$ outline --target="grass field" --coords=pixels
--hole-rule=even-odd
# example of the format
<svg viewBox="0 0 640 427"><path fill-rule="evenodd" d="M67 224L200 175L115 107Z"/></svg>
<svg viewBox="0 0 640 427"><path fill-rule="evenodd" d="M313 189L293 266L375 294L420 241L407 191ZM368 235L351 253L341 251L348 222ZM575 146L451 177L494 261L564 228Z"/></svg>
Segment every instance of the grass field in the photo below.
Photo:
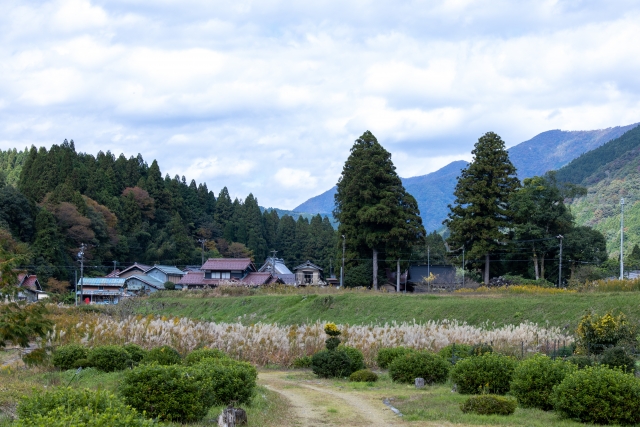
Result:
<svg viewBox="0 0 640 427"><path fill-rule="evenodd" d="M338 292L330 294L269 295L206 297L183 296L177 291L147 298L137 309L139 313L170 316L177 316L217 322L268 323L278 323L284 325L312 323L316 321L331 321L343 324L381 324L394 321L421 322L446 319L463 321L473 325L485 324L499 326L520 323L526 321L574 330L580 317L589 309L602 313L609 310L622 311L632 321L640 321L640 292L582 293L572 293L553 295L474 294L420 295L387 294L370 292Z"/></svg>

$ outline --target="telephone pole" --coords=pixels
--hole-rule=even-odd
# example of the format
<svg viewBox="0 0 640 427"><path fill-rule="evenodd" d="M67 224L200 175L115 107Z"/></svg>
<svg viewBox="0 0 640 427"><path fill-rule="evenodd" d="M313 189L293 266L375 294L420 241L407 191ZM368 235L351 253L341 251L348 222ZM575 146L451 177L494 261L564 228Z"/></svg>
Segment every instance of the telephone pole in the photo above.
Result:
<svg viewBox="0 0 640 427"><path fill-rule="evenodd" d="M620 239L620 280L623 280L624 278L623 274L624 270L623 252L624 232L624 227L623 229L624 221L624 198L621 198L621 203L620 201L621 206Z"/></svg>
<svg viewBox="0 0 640 427"><path fill-rule="evenodd" d="M77 256L80 260L81 264L81 268L80 287L80 292L82 292L83 288L83 272L84 258L85 254L86 246L83 242L80 247L80 250ZM76 283L76 307L78 303L78 294L77 281Z"/></svg>
<svg viewBox="0 0 640 427"><path fill-rule="evenodd" d="M561 287L562 267L562 260L563 240L563 235L559 235L556 237L560 239L559 259L559 271L558 286L556 287L560 288Z"/></svg>
<svg viewBox="0 0 640 427"><path fill-rule="evenodd" d="M207 241L207 239L201 238L197 240L202 245L201 248L201 265L204 265L204 246Z"/></svg>

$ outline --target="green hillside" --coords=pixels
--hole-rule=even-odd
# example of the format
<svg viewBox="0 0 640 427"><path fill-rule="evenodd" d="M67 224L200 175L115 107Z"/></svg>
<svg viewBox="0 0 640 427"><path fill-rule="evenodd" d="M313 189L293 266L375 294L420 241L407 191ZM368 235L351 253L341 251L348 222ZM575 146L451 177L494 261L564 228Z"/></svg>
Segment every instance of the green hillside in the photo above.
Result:
<svg viewBox="0 0 640 427"><path fill-rule="evenodd" d="M586 196L571 201L570 206L578 224L592 227L602 232L607 240L607 248L611 257L619 258L620 226L620 200L625 197L625 242L624 247L625 253L629 253L635 244L640 244L640 173L640 127L637 127L615 140L582 156L557 172L558 181L580 183L587 186L588 192Z"/></svg>

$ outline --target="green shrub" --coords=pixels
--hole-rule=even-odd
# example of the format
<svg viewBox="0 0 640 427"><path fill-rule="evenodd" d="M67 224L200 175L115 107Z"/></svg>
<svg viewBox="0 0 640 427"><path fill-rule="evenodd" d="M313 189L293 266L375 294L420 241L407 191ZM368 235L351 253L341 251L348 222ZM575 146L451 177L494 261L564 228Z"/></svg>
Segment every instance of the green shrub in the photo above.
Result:
<svg viewBox="0 0 640 427"><path fill-rule="evenodd" d="M412 352L397 358L393 361L389 367L389 375L394 382L407 383L414 383L416 378L422 378L429 384L446 382L451 364L441 357L435 354L424 351L419 352Z"/></svg>
<svg viewBox="0 0 640 427"><path fill-rule="evenodd" d="M519 363L513 374L513 379L510 386L511 394L516 397L519 403L522 407L533 408L538 408L544 410L549 410L553 409L553 403L551 399L553 391L553 387L561 383L567 374L576 369L574 365L566 363L561 360L553 360L546 356L538 354L531 358Z"/></svg>
<svg viewBox="0 0 640 427"><path fill-rule="evenodd" d="M173 348L169 346L165 345L163 346L154 348L146 353L143 359L143 363L147 364L155 362L160 365L172 365L181 363L182 359L179 353Z"/></svg>
<svg viewBox="0 0 640 427"><path fill-rule="evenodd" d="M198 363L205 359L219 359L228 357L225 353L218 349L201 348L193 351L186 356L184 360L184 364L189 365L193 365Z"/></svg>
<svg viewBox="0 0 640 427"><path fill-rule="evenodd" d="M470 412L482 415L510 415L514 413L517 407L517 402L515 398L489 394L471 396L459 406L464 413Z"/></svg>
<svg viewBox="0 0 640 427"><path fill-rule="evenodd" d="M257 371L251 364L226 358L214 359L206 358L200 362L191 366L150 364L140 366L126 373L119 390L127 403L140 411L144 411L152 417L175 422L192 422L201 420L213 405L227 405L231 403L248 403L256 387Z"/></svg>
<svg viewBox="0 0 640 427"><path fill-rule="evenodd" d="M312 356L312 367L313 373L320 377L324 378L347 377L352 373L351 366L351 360L345 352L338 350L321 350Z"/></svg>
<svg viewBox="0 0 640 427"><path fill-rule="evenodd" d="M364 361L364 357L361 351L357 349L352 347L343 346L338 348L338 350L345 352L349 358L351 362L351 366L350 370L353 372L364 369L365 367Z"/></svg>
<svg viewBox="0 0 640 427"><path fill-rule="evenodd" d="M411 348L403 347L395 347L393 348L383 348L378 351L376 362L379 367L383 369L387 369L393 360L397 358L405 355L409 353L415 352L415 350Z"/></svg>
<svg viewBox="0 0 640 427"><path fill-rule="evenodd" d="M105 390L94 391L85 389L59 388L54 390L43 392L36 391L33 395L22 400L18 407L19 420L13 425L23 427L50 427L84 426L95 427L104 427L108 426L119 427L143 427L155 425L151 420L146 420L134 410L126 405L115 395Z"/></svg>
<svg viewBox="0 0 640 427"><path fill-rule="evenodd" d="M479 344L477 344L471 347L469 351L469 355L472 356L481 356L488 353L493 353L493 349L491 345L483 343Z"/></svg>
<svg viewBox="0 0 640 427"><path fill-rule="evenodd" d="M640 423L640 380L631 375L602 366L595 366L578 370L568 375L554 390L553 397L554 407L562 416L587 423L604 424L616 423L621 424L633 424Z"/></svg>
<svg viewBox="0 0 640 427"><path fill-rule="evenodd" d="M457 363L458 360L463 359L470 356L470 353L472 349L472 346L465 344L460 344L452 343L441 349L437 354L453 364Z"/></svg>
<svg viewBox="0 0 640 427"><path fill-rule="evenodd" d="M588 366L593 366L593 358L589 356L583 355L573 355L575 356L567 357L566 361L577 366L578 370L584 368Z"/></svg>
<svg viewBox="0 0 640 427"><path fill-rule="evenodd" d="M85 369L91 367L92 367L91 362L88 360L90 359L80 359L75 361L73 367L74 369L81 368Z"/></svg>
<svg viewBox="0 0 640 427"><path fill-rule="evenodd" d="M209 359L204 359L199 363L193 366L192 372L195 379L199 379L207 389L213 405L227 405L233 403L248 403L252 396L256 385L257 375L257 371L255 367L249 363L236 361L229 358Z"/></svg>
<svg viewBox="0 0 640 427"><path fill-rule="evenodd" d="M635 340L636 332L636 327L628 322L625 315L621 312L615 317L610 311L601 316L592 313L588 313L583 316L579 322L577 330L578 342L581 349L589 354L599 354L603 353L605 349L611 346L617 346L621 344L631 343Z"/></svg>
<svg viewBox="0 0 640 427"><path fill-rule="evenodd" d="M635 368L635 360L632 356L628 354L625 348L621 347L613 347L604 351L604 352L599 362L603 365L609 366L611 368L619 368L626 372L630 373L634 372Z"/></svg>
<svg viewBox="0 0 640 427"><path fill-rule="evenodd" d="M367 369L362 369L352 373L349 377L349 381L354 382L377 382L378 378L377 374Z"/></svg>
<svg viewBox="0 0 640 427"><path fill-rule="evenodd" d="M116 345L106 345L97 347L90 350L88 356L89 365L99 370L105 372L111 372L123 370L132 366L132 361L128 352L123 347Z"/></svg>
<svg viewBox="0 0 640 427"><path fill-rule="evenodd" d="M335 350L339 345L341 341L340 339L334 336L330 336L325 342L326 349L329 350Z"/></svg>
<svg viewBox="0 0 640 427"><path fill-rule="evenodd" d="M141 412L145 411L148 416L162 420L178 422L193 422L201 420L207 413L212 405L212 398L209 394L209 388L204 384L200 376L196 377L190 368L179 365L166 365L151 364L147 365L141 365L126 373L120 385L120 392L126 403Z"/></svg>
<svg viewBox="0 0 640 427"><path fill-rule="evenodd" d="M504 394L508 392L513 373L516 365L516 361L510 357L492 353L486 353L481 356L471 357L459 361L453 368L451 372L451 379L456 384L458 392L464 394L479 394L483 393Z"/></svg>
<svg viewBox="0 0 640 427"><path fill-rule="evenodd" d="M310 368L312 365L312 357L310 356L304 356L294 359L293 363L293 367L297 369L301 369Z"/></svg>
<svg viewBox="0 0 640 427"><path fill-rule="evenodd" d="M130 343L123 346L124 350L129 354L131 360L136 364L140 363L143 360L147 353L148 352L138 345L133 343Z"/></svg>
<svg viewBox="0 0 640 427"><path fill-rule="evenodd" d="M88 352L87 348L81 345L75 344L68 344L70 345L59 346L53 353L52 362L54 366L62 370L66 370L74 368L75 362L78 360L87 358Z"/></svg>

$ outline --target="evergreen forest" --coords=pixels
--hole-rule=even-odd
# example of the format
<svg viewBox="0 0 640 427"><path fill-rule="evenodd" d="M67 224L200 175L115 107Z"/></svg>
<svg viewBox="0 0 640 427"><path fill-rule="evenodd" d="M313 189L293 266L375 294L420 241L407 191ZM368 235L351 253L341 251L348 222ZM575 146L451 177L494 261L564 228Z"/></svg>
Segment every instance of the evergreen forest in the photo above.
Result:
<svg viewBox="0 0 640 427"><path fill-rule="evenodd" d="M90 275L103 275L116 267L121 269L135 263L175 265L181 267L201 264L202 257L252 257L258 268L274 250L290 269L309 259L329 272L329 263L336 250L336 233L329 219L318 215L311 217L284 215L280 217L275 209L262 209L251 193L243 200L231 198L226 186L216 195L206 185L178 176L163 175L156 160L148 165L141 155L134 157L116 156L110 152L99 152L96 156L76 151L73 140L66 141L49 149L32 147L28 150L0 150L0 232L3 245L20 244L25 248L27 263L21 267L37 275L44 284L72 281L79 265L77 257L81 245L85 243L85 272Z"/></svg>

